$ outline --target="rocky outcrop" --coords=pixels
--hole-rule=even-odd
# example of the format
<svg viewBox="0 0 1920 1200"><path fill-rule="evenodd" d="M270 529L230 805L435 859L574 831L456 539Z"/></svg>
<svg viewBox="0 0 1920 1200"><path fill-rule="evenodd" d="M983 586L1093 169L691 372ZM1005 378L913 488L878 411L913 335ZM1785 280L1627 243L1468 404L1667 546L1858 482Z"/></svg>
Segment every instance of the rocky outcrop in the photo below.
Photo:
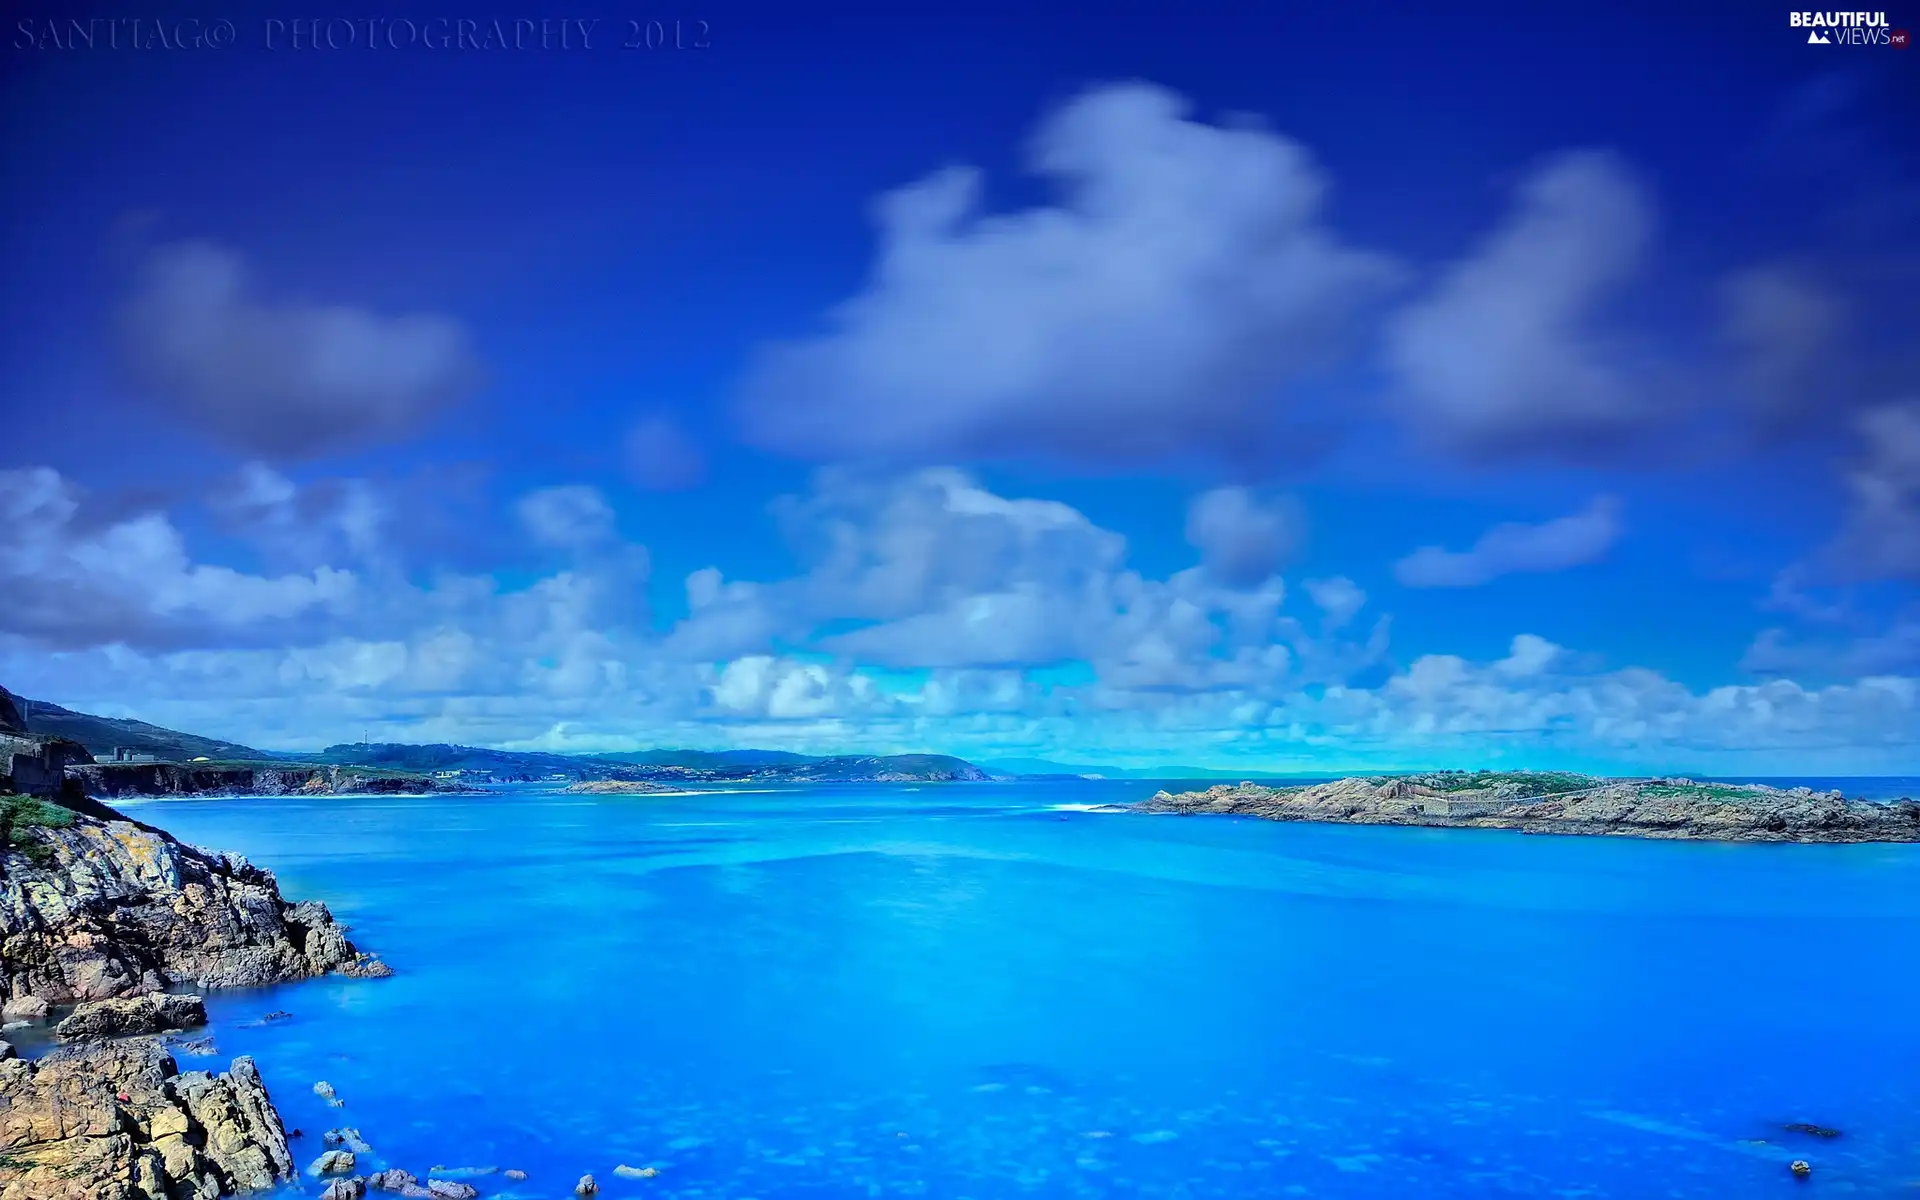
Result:
<svg viewBox="0 0 1920 1200"><path fill-rule="evenodd" d="M183 1030L204 1025L207 1019L204 1003L199 996L151 993L145 995L81 1003L55 1027L55 1033L63 1040L99 1039Z"/></svg>
<svg viewBox="0 0 1920 1200"><path fill-rule="evenodd" d="M1685 779L1595 779L1560 775L1438 774L1395 778L1350 778L1305 787L1275 788L1247 783L1179 794L1161 792L1138 807L1151 812L1237 814L1275 820L1510 829L1530 832L1730 841L1807 842L1920 842L1920 804L1906 798L1891 804L1848 799L1836 792L1697 782Z"/></svg>
<svg viewBox="0 0 1920 1200"><path fill-rule="evenodd" d="M269 1190L294 1172L284 1130L251 1058L237 1058L226 1073L180 1072L173 1058L155 1041L135 1040L57 1051L37 1061L0 1060L0 1200L210 1200L221 1195Z"/></svg>
<svg viewBox="0 0 1920 1200"><path fill-rule="evenodd" d="M0 1001L9 1008L32 997L57 1005L159 992L174 984L206 988L259 985L335 972L363 975L387 974L385 966L356 949L322 903L288 904L270 873L234 856L199 850L143 824L76 813L70 824L15 830L26 844L0 846Z"/></svg>

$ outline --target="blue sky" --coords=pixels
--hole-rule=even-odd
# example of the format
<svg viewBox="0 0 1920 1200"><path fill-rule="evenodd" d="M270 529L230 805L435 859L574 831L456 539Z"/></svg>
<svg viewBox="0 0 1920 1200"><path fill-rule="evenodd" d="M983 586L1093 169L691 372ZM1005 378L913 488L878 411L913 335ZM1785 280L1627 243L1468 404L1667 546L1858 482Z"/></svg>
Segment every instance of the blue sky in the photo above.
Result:
<svg viewBox="0 0 1920 1200"><path fill-rule="evenodd" d="M1808 46L1785 14L1752 6L1334 6L1250 14L1242 6L974 7L951 15L730 5L682 13L684 49L627 50L629 11L599 11L590 49L380 47L294 48L285 13L234 6L221 48L76 47L69 12L47 8L8 29L3 377L0 681L20 693L290 749L374 736L561 748L752 745L1297 769L1497 763L1753 773L1920 770L1920 165L1908 124L1920 105L1918 60L1887 45Z"/></svg>

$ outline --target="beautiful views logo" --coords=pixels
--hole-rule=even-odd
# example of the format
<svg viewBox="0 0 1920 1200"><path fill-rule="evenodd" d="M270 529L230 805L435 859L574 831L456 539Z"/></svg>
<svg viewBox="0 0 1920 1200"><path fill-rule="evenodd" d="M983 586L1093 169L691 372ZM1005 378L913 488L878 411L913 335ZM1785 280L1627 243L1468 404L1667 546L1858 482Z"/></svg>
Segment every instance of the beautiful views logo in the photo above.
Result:
<svg viewBox="0 0 1920 1200"><path fill-rule="evenodd" d="M1884 45L1905 49L1911 42L1907 31L1890 29L1885 12L1797 12L1790 12L1790 28L1808 28L1807 43L1815 45Z"/></svg>

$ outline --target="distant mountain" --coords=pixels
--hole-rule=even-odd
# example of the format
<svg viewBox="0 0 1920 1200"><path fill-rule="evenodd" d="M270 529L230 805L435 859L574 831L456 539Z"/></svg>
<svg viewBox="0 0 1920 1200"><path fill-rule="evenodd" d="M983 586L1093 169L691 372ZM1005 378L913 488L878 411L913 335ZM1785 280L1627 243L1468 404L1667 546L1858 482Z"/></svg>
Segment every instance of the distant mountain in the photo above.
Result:
<svg viewBox="0 0 1920 1200"><path fill-rule="evenodd" d="M134 720L99 717L73 711L51 703L23 698L1 690L12 702L29 733L42 736L61 737L80 743L94 756L110 756L119 748L168 760L186 761L201 756L217 760L271 760L274 756L243 745L176 731Z"/></svg>

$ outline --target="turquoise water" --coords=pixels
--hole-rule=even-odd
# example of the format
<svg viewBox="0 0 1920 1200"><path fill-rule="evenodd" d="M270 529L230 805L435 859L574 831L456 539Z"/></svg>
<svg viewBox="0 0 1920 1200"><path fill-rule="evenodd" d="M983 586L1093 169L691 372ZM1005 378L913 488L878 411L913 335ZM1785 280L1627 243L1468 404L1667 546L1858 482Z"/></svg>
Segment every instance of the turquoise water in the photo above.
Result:
<svg viewBox="0 0 1920 1200"><path fill-rule="evenodd" d="M322 898L400 972L390 981L329 980L212 997L220 1054L254 1053L309 1162L329 1125L355 1125L376 1152L362 1167L500 1166L528 1171L525 1183L476 1176L483 1195L563 1198L584 1171L618 1197L1111 1197L1888 1196L1920 1178L1920 846L1733 846L1082 812L1067 806L1144 797L1153 783L807 787L685 797L580 797L533 789L463 797L162 801L135 810L188 841L240 851L277 872L289 896ZM1781 1130L1797 1120L1842 1129L1830 1142ZM347 1104L330 1110L310 1090L323 1078ZM620 1164L660 1169L652 1180L615 1177ZM1804 1184L1786 1170L1795 1157L1815 1166Z"/></svg>

